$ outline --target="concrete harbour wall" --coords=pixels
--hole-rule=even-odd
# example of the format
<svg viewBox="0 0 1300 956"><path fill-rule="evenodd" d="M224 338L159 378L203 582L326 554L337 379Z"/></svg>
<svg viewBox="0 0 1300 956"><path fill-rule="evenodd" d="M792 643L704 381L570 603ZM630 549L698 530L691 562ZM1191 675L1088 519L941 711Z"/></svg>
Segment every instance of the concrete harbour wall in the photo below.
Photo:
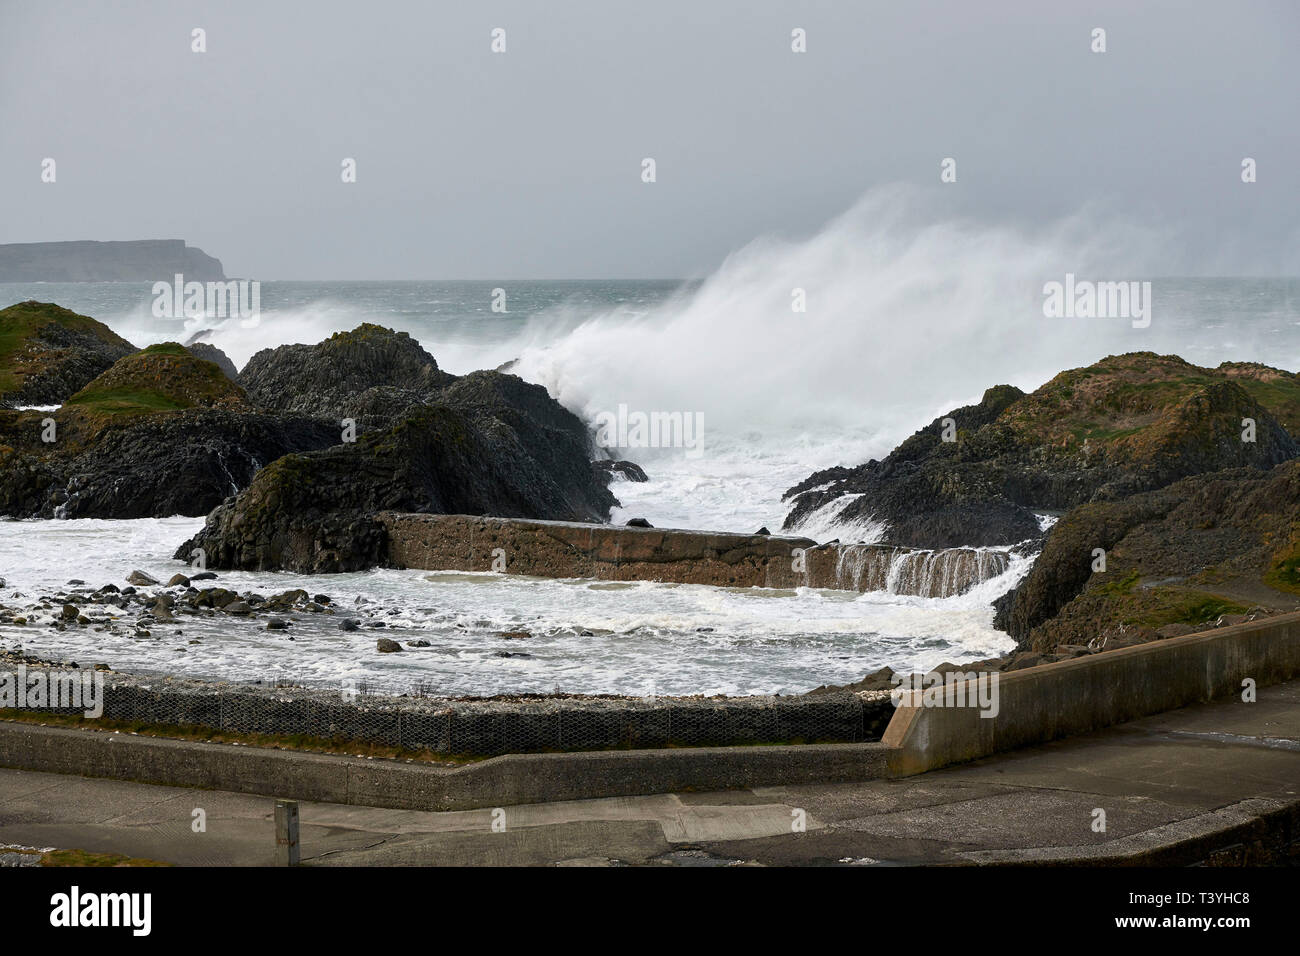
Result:
<svg viewBox="0 0 1300 956"><path fill-rule="evenodd" d="M932 597L952 596L1007 570L1010 558L1005 550L960 548L937 551L924 551L880 545L820 545L808 538L774 535L753 535L455 515L432 515L389 512L379 515L387 534L386 564L403 568L489 572L505 567L504 573L557 578L588 578L613 581L648 581L733 587L792 588L805 587L900 593Z"/></svg>
<svg viewBox="0 0 1300 956"><path fill-rule="evenodd" d="M904 701L894 715L881 741L891 749L890 770L897 775L918 773L1012 749L1084 733L1145 716L1242 693L1246 679L1261 687L1300 677L1300 612L1015 671L999 675L997 715L983 718L977 708L920 706Z"/></svg>

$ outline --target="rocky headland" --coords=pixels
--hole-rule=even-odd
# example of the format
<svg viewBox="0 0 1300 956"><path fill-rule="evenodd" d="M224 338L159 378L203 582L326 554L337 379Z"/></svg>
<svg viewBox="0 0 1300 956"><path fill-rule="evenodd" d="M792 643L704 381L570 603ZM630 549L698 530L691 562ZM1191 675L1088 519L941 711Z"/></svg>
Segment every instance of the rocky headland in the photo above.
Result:
<svg viewBox="0 0 1300 956"><path fill-rule="evenodd" d="M162 240L108 241L76 241L0 244L0 282L151 281L171 281L175 274L183 274L187 280L204 281L225 279L222 262L179 239Z"/></svg>
<svg viewBox="0 0 1300 956"><path fill-rule="evenodd" d="M1062 373L1029 395L1007 384L990 388L978 404L953 410L915 433L883 460L816 472L785 494L792 507L783 527L794 532L805 518L823 508L837 508L840 519L874 518L888 523L888 543L927 548L1010 544L1038 534L1036 512L1058 513L1091 501L1115 500L1164 486L1183 477L1241 466L1269 468L1300 454L1293 432L1300 433L1300 382L1294 374L1249 363L1226 363L1216 369L1199 368L1175 356L1131 352ZM1244 419L1254 422L1252 440L1242 440Z"/></svg>

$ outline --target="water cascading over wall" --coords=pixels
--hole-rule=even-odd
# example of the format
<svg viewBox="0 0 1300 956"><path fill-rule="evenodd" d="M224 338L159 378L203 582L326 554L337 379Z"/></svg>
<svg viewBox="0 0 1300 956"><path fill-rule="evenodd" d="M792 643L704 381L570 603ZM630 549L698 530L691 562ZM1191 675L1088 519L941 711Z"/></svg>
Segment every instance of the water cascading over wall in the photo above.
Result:
<svg viewBox="0 0 1300 956"><path fill-rule="evenodd" d="M959 548L930 551L878 545L818 544L809 538L646 528L474 516L384 513L376 517L385 530L385 563L393 567L472 571L605 580L672 582L730 587L796 588L803 587L885 592L930 597L951 597L1007 571L1011 560L1006 550Z"/></svg>
<svg viewBox="0 0 1300 956"><path fill-rule="evenodd" d="M857 591L881 591L925 597L947 597L956 595L1005 572L1009 565L1009 553L1000 550L961 548L928 551L877 545L843 545L838 548L834 587Z"/></svg>

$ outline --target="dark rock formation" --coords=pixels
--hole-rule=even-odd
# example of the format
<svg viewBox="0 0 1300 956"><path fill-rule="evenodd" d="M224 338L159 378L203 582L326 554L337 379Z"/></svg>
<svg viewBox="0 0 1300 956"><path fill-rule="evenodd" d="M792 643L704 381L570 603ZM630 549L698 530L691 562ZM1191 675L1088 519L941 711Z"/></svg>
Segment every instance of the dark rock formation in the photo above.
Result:
<svg viewBox="0 0 1300 956"><path fill-rule="evenodd" d="M171 281L176 273L182 274L186 281L225 280L221 262L179 239L168 240L112 241L79 241L9 244L0 244L0 282L137 281Z"/></svg>
<svg viewBox="0 0 1300 956"><path fill-rule="evenodd" d="M0 411L0 514L18 517L93 517L126 518L205 514L247 483L261 466L289 452L326 447L338 439L337 428L299 416L268 416L251 411L242 390L226 378L214 364L197 359L178 345L168 343L128 355L69 398L61 409L52 413ZM43 442L45 418L55 419L55 442Z"/></svg>
<svg viewBox="0 0 1300 956"><path fill-rule="evenodd" d="M37 514L43 517L104 517L125 518L207 514L229 496L248 486L260 467L288 453L327 447L338 439L336 430L317 421L296 416L279 417L217 410L197 410L153 417L148 420L107 426L93 445L61 468L41 499L10 509L0 500L0 513Z"/></svg>
<svg viewBox="0 0 1300 956"><path fill-rule="evenodd" d="M1087 502L1114 500L1169 484L1183 477L1238 466L1270 467L1300 454L1300 447L1279 421L1300 409L1300 384L1293 375L1261 366L1236 365L1217 370L1198 368L1174 356L1134 353L1106 358L1093 366L1064 372L1029 396L1007 385L988 390L980 404L958 409L914 434L884 460L816 473L785 494L794 505L783 527L793 530L818 509L835 507L841 520L872 518L888 522L887 540L900 545L933 548L972 545L1006 545L1038 534L1033 511L1063 511ZM1244 419L1254 421L1254 441L1242 440Z"/></svg>
<svg viewBox="0 0 1300 956"><path fill-rule="evenodd" d="M62 403L121 358L135 351L135 347L100 322L49 303L27 301L0 310L0 408L24 405L54 405Z"/></svg>
<svg viewBox="0 0 1300 956"><path fill-rule="evenodd" d="M131 353L95 366L99 374L58 396L64 406L54 413L0 411L0 514L18 516L133 517L207 513L251 483L258 470L290 453L317 451L321 455L281 461L250 497L214 514L208 532L224 539L213 547L217 563L262 566L296 566L324 570L338 564L361 568L373 564L378 532L368 515L386 508L599 521L617 501L607 490L609 473L591 469L587 427L545 392L511 375L483 371L458 378L440 371L431 356L406 334L365 325L315 346L293 346L260 352L239 377L251 394L202 354L225 360L212 346L166 344ZM51 306L15 307L24 324L0 342L20 356L0 366L5 374L29 382L33 373L25 341L56 318L55 328L108 339L102 325ZM362 442L340 428L342 418L356 418ZM337 541L337 557L321 556L329 540ZM50 442L45 418L53 417L57 434ZM313 548L300 548L302 533L312 537Z"/></svg>
<svg viewBox="0 0 1300 956"><path fill-rule="evenodd" d="M178 557L202 546L212 567L327 572L355 570L376 565L382 560L385 530L374 514L381 511L478 514L602 522L616 501L589 465L589 439L583 423L548 396L544 389L496 372L477 372L457 380L442 392L436 404L413 407L393 428L364 435L357 442L307 454L286 456L263 469L244 492L214 510L202 532L178 550Z"/></svg>
<svg viewBox="0 0 1300 956"><path fill-rule="evenodd" d="M1300 608L1300 461L1289 461L1270 470L1235 469L1187 478L1166 487L1118 501L1090 503L1071 511L1051 530L1040 558L1020 587L1001 602L996 623L1017 639L1023 649L1048 654L1063 645L1113 647L1189 632L1229 616L1276 612ZM1105 571L1093 571L1097 548L1105 550Z"/></svg>
<svg viewBox="0 0 1300 956"><path fill-rule="evenodd" d="M605 480L620 479L640 483L647 482L649 479L645 472L640 466L633 462L622 460L605 459L591 462L594 471L602 473L606 476Z"/></svg>
<svg viewBox="0 0 1300 956"><path fill-rule="evenodd" d="M184 346L188 351L196 357L214 364L233 382L238 382L239 373L232 360L220 349L210 343L199 341L192 341Z"/></svg>
<svg viewBox="0 0 1300 956"><path fill-rule="evenodd" d="M317 345L288 345L255 353L237 378L255 405L268 410L299 413L333 420L354 419L361 430L392 426L410 407L428 402L456 378L438 369L436 362L410 335L365 323L350 331L337 333Z"/></svg>

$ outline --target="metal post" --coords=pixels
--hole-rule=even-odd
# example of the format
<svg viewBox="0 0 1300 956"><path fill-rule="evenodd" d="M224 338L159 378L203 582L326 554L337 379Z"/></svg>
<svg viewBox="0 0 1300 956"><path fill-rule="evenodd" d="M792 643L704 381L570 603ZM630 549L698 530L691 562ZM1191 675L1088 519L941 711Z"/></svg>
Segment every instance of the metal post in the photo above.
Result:
<svg viewBox="0 0 1300 956"><path fill-rule="evenodd" d="M277 800L275 806L275 822L277 866L296 866L300 863L299 842L299 809L296 801L284 800Z"/></svg>

